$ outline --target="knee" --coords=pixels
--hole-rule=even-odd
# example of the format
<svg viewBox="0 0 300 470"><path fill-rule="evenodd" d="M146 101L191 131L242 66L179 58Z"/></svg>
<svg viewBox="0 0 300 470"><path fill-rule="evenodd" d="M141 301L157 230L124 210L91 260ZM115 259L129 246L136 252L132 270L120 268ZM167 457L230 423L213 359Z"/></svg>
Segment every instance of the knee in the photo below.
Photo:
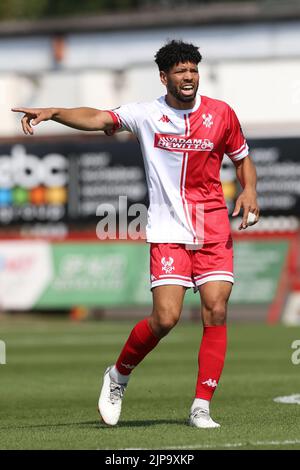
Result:
<svg viewBox="0 0 300 470"><path fill-rule="evenodd" d="M203 318L205 326L215 326L224 325L226 322L227 307L227 303L222 301L215 301L207 305L203 308L204 312Z"/></svg>
<svg viewBox="0 0 300 470"><path fill-rule="evenodd" d="M149 321L150 326L153 332L156 336L160 338L168 334L171 329L177 324L180 314L177 309L171 306L165 306L158 309L154 309Z"/></svg>

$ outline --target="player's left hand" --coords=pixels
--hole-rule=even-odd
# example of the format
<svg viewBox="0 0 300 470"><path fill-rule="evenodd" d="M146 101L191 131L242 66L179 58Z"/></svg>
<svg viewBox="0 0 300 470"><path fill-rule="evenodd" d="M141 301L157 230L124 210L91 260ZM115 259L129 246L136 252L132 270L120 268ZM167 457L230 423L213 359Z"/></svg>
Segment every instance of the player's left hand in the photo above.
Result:
<svg viewBox="0 0 300 470"><path fill-rule="evenodd" d="M247 222L249 211L255 214L256 218L255 222L250 225L256 224L259 219L259 209L256 197L256 190L250 190L244 189L244 190L237 199L234 210L232 214L233 217L237 216L240 212L242 208L243 212L243 218L241 223L239 227L239 231L245 229L249 226Z"/></svg>

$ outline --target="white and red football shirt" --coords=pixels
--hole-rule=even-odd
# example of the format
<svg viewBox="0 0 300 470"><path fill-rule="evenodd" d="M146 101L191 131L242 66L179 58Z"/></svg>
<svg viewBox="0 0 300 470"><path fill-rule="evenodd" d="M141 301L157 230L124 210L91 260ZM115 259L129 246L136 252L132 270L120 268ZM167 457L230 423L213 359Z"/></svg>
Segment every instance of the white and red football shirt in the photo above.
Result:
<svg viewBox="0 0 300 470"><path fill-rule="evenodd" d="M224 153L236 161L248 156L248 146L235 113L229 105L219 100L197 95L194 108L186 110L174 109L167 104L164 96L150 103L132 103L124 105L110 112L115 124L109 135L118 130L127 130L136 135L140 144L143 156L150 201L146 231L147 241L155 243L180 243L196 245L227 240L231 231L220 179L220 170Z"/></svg>

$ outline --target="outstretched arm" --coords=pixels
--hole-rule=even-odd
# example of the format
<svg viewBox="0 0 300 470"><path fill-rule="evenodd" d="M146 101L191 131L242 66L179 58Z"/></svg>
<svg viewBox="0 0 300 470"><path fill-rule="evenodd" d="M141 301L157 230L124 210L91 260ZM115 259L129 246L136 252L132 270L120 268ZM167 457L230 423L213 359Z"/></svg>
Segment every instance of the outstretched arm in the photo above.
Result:
<svg viewBox="0 0 300 470"><path fill-rule="evenodd" d="M71 109L63 108L12 108L12 112L18 112L25 113L21 120L23 131L26 135L28 134L33 135L34 131L32 126L36 126L41 122L51 120L79 130L92 131L96 131L100 130L105 131L112 129L114 125L113 118L109 112L87 107L82 107L78 108L69 108Z"/></svg>
<svg viewBox="0 0 300 470"><path fill-rule="evenodd" d="M248 225L247 224L248 213L251 212L256 215L256 224L259 218L259 208L257 203L256 194L256 186L257 180L256 169L249 155L246 157L233 163L235 164L237 177L244 191L238 197L232 216L237 216L242 208L243 210L243 219L241 224L238 230L246 229Z"/></svg>

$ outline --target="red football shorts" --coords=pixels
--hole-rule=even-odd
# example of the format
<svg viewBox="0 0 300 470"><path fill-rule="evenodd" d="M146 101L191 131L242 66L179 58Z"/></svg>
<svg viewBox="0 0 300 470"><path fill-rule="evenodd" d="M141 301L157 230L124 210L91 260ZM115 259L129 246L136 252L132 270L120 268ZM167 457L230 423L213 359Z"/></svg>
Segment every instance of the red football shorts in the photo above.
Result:
<svg viewBox="0 0 300 470"><path fill-rule="evenodd" d="M199 249L194 250L190 249L185 244L151 243L150 254L150 269L151 289L158 286L171 284L197 288L205 282L222 280L234 283L233 270L233 253L232 238L225 242L221 242L205 244Z"/></svg>

